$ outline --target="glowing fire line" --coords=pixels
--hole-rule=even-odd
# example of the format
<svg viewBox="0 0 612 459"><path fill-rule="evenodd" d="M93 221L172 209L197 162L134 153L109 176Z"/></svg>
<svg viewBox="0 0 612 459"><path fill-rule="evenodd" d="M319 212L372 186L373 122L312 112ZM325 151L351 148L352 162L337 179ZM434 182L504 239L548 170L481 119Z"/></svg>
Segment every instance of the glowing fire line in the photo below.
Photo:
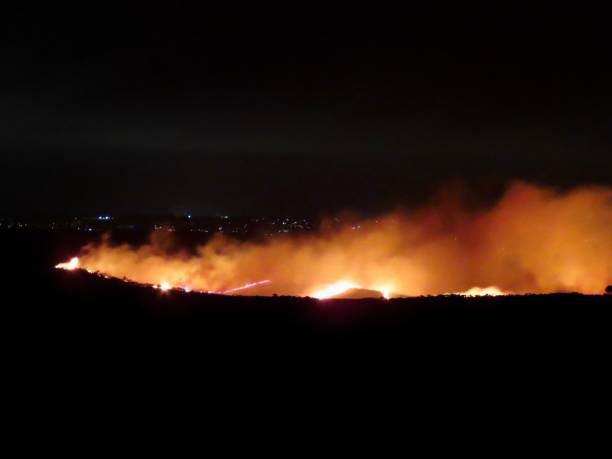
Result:
<svg viewBox="0 0 612 459"><path fill-rule="evenodd" d="M484 287L486 288L477 287L473 287L466 291L457 293L452 293L449 295L458 295L467 297L490 296L500 296L507 295L507 293L494 286Z"/></svg>
<svg viewBox="0 0 612 459"><path fill-rule="evenodd" d="M252 288L258 286L267 284L271 282L271 280L261 280L263 281L259 281L245 284L245 285L231 289L223 291L217 293L224 294L231 294L240 291Z"/></svg>
<svg viewBox="0 0 612 459"><path fill-rule="evenodd" d="M262 281L251 282L238 287L220 291L211 291L195 290L188 286L182 287L175 286L165 281L158 284L151 285L154 289L158 289L164 292L180 289L187 293L192 292L225 295L231 295L235 293L259 286L268 284L273 281L267 279ZM332 284L330 284L308 295L309 296L321 300L333 298L343 294L352 289L361 289L362 287L350 281L341 280ZM473 287L466 291L453 294L467 297L488 296L495 296L506 295L507 293L494 286L484 287ZM78 257L73 257L69 261L57 264L54 268L70 271L81 269L80 265L80 261ZM391 291L387 288L372 289L372 290L379 291L385 299L391 298ZM104 274L103 277L107 279L113 277Z"/></svg>
<svg viewBox="0 0 612 459"><path fill-rule="evenodd" d="M165 281L158 284L140 284L143 285L148 285L155 289L159 289L163 292L166 292L177 289L181 289L185 292L188 293L192 292L225 295L230 295L234 293L270 283L271 283L271 280L264 280L248 283L241 286L221 291L213 291L195 290L190 287L177 287ZM72 271L83 268L80 267L80 261L78 257L74 257L66 262L58 263L54 268L68 271ZM105 275L107 274L102 274L103 277L107 279L113 278L117 279L116 277ZM93 272L87 269L87 272L91 273Z"/></svg>

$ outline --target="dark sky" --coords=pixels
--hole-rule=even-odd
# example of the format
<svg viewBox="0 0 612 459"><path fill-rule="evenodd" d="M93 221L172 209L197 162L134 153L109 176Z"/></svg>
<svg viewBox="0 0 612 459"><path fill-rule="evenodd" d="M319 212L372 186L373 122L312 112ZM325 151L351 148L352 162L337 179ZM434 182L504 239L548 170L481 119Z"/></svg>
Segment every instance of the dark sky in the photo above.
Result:
<svg viewBox="0 0 612 459"><path fill-rule="evenodd" d="M588 183L611 184L612 66L609 25L592 12L591 16L490 17L420 16L395 11L327 12L243 10L239 12L203 11L179 17L127 16L2 17L0 27L1 60L0 85L0 214L68 214L178 212L189 210L201 214L315 213L340 209L373 210L420 201L439 184L458 179L470 185L491 189L515 177L560 186Z"/></svg>

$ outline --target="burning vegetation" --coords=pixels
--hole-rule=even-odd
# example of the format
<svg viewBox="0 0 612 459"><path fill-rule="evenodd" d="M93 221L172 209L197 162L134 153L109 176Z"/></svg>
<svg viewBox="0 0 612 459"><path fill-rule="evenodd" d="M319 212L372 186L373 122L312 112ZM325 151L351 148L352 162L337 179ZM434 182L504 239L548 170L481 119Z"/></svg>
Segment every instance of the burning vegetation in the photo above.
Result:
<svg viewBox="0 0 612 459"><path fill-rule="evenodd" d="M81 269L156 287L162 290L176 289L227 294L286 295L309 296L322 299L338 296L352 290L376 291L386 298L402 295L423 295L462 292L465 296L561 292L600 293L612 278L612 189L604 187L584 187L561 193L523 183L516 183L510 187L496 205L485 211L471 211L459 203L432 205L411 213L397 212L385 217L331 229L323 225L317 233L297 236L286 235L262 242L244 242L218 235L192 252L169 251L157 235L144 246L112 245L108 239L84 247L78 257L55 267L64 269Z"/></svg>

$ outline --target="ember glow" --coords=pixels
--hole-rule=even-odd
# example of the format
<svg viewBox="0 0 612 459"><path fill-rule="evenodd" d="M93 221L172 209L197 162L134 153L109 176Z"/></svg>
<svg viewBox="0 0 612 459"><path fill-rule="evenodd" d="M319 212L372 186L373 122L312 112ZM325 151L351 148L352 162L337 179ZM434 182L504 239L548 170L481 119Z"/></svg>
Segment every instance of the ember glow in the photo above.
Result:
<svg viewBox="0 0 612 459"><path fill-rule="evenodd" d="M167 285L173 289L227 294L311 296L317 298L331 298L354 288L380 292L385 297L455 293L467 296L559 292L601 293L612 280L612 187L586 187L560 192L523 183L516 183L507 190L498 203L487 210L472 210L455 199L433 204L413 212L397 212L371 220L346 220L344 227L323 224L318 232L300 236L284 235L255 242L242 242L218 234L192 252L169 251L161 235L154 233L150 243L137 247L111 244L108 239L84 247L78 257L57 266L63 269L82 269L147 285Z"/></svg>

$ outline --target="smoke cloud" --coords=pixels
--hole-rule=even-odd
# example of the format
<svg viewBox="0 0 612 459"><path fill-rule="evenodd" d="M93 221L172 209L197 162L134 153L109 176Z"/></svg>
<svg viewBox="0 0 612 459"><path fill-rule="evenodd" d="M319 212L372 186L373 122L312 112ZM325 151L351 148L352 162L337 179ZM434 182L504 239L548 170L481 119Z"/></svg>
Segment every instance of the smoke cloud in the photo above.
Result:
<svg viewBox="0 0 612 459"><path fill-rule="evenodd" d="M505 292L520 293L568 292L599 293L612 281L612 187L583 187L564 192L518 182L510 186L498 202L487 210L472 211L460 203L430 205L413 212L395 212L384 217L333 228L323 224L318 232L300 236L284 235L262 242L243 242L219 235L193 252L169 251L163 241L153 236L150 243L139 247L112 244L107 240L84 247L80 256L80 267L141 283L169 285L203 291L224 291L264 279L270 282L239 293L269 295L274 294L309 295L327 285L343 280L367 289L410 295L436 294L465 291L476 286L495 286Z"/></svg>

